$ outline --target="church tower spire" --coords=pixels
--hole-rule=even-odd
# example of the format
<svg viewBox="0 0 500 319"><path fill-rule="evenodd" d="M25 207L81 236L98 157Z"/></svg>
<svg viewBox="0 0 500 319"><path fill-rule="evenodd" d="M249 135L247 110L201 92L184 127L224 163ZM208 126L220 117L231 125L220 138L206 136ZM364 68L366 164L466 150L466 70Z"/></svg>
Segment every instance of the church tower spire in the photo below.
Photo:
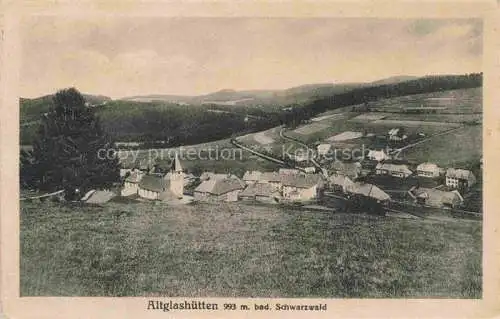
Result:
<svg viewBox="0 0 500 319"><path fill-rule="evenodd" d="M170 191L179 198L183 198L184 184L184 174L182 166L178 156L178 153L175 153L175 158L171 167L170 178Z"/></svg>

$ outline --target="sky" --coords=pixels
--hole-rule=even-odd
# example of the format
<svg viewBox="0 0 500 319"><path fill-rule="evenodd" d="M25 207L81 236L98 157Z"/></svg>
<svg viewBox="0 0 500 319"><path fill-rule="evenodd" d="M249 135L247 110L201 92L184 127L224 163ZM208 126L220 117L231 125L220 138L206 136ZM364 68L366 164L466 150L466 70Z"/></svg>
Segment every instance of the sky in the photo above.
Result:
<svg viewBox="0 0 500 319"><path fill-rule="evenodd" d="M23 22L21 32L22 55L21 79L21 97L34 97L52 93L60 89L73 86L85 93L102 94L113 98L146 94L170 94L193 95L204 94L224 89L282 89L305 84L318 83L367 82L398 75L462 74L482 71L482 22L477 19L418 19L318 18L228 18L120 17L112 16L72 19L54 16L33 16Z"/></svg>

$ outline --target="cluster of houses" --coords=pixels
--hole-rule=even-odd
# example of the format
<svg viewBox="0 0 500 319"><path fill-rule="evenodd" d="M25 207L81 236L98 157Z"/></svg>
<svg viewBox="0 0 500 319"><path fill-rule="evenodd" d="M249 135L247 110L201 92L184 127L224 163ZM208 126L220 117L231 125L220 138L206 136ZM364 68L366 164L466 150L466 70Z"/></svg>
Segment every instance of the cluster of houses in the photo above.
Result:
<svg viewBox="0 0 500 319"><path fill-rule="evenodd" d="M216 202L220 201L231 202L242 200L252 200L275 203L285 201L308 201L318 198L319 192L324 186L323 180L319 174L309 174L293 169L281 169L277 172L268 172L250 171L246 172L242 179L232 174L218 174L205 172L198 178L184 172L179 158L176 156L168 172L159 173L152 171L147 171L136 168L127 170L121 193L122 196L135 196L144 199L170 201L181 200L184 196L184 187L191 184L196 180L198 184L193 191L193 200L203 202Z"/></svg>
<svg viewBox="0 0 500 319"><path fill-rule="evenodd" d="M421 163L414 172L408 165L386 161L384 156L376 156L382 153L376 153L372 156L380 159L374 167L368 170L359 162L349 162L335 161L330 164L327 176L296 169L281 169L273 172L247 171L242 178L231 174L220 174L205 172L198 177L185 173L177 155L167 171L159 172L138 167L128 170L121 191L121 196L134 196L149 200L172 201L181 200L185 195L185 187L190 185L192 190L192 200L202 202L217 202L254 201L266 203L295 202L305 202L317 199L325 189L349 196L354 195L362 196L383 203L391 200L391 196L376 185L360 181L364 175L371 174L378 176L390 176L401 180L413 176L430 179L443 178L444 184L434 188L413 187L407 192L412 200L417 203L437 207L458 207L465 201L460 192L466 191L476 183L476 178L470 170L452 168L444 169L433 163Z"/></svg>
<svg viewBox="0 0 500 319"><path fill-rule="evenodd" d="M409 196L417 203L435 207L458 207L463 203L464 199L461 194L468 191L477 181L475 176L470 170L453 168L444 169L433 163L422 163L417 166L415 172L406 164L400 164L381 161L376 164L374 171L376 176L391 176L402 180L411 176L416 176L417 178L432 179L443 178L444 184L433 188L413 187L408 191ZM349 188L356 184L355 180L366 173L361 164L356 162L350 163L334 162L332 166L334 173L330 178L333 190L349 193Z"/></svg>

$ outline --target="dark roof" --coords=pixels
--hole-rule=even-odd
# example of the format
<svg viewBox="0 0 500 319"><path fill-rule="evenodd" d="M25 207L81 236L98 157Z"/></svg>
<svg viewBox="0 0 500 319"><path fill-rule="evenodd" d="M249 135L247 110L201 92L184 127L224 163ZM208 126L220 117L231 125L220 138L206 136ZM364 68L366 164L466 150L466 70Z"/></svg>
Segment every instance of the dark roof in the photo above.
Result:
<svg viewBox="0 0 500 319"><path fill-rule="evenodd" d="M168 188L170 184L169 180L160 175L145 175L141 180L139 184L139 188L144 189L151 191L158 192L162 192Z"/></svg>

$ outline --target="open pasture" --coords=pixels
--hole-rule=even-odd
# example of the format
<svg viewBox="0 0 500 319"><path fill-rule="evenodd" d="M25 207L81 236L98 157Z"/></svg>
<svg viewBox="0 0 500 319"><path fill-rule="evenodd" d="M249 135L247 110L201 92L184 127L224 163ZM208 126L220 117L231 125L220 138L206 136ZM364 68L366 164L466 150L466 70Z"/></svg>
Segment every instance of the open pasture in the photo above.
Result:
<svg viewBox="0 0 500 319"><path fill-rule="evenodd" d="M474 121L478 121L482 120L482 114L390 114L384 119L387 120L416 121L432 122L459 123Z"/></svg>
<svg viewBox="0 0 500 319"><path fill-rule="evenodd" d="M456 127L460 126L458 124L454 123L442 122L438 122L418 120L412 120L389 119L385 120L377 120L369 123L372 125L385 125L398 127L400 126L406 128L432 126L430 127L439 126L446 126L450 128Z"/></svg>
<svg viewBox="0 0 500 319"><path fill-rule="evenodd" d="M482 126L467 126L452 133L439 136L421 144L415 146L404 151L402 155L409 160L417 162L433 162L445 167L453 166L456 163L461 163L473 161L478 161L482 155Z"/></svg>
<svg viewBox="0 0 500 319"><path fill-rule="evenodd" d="M380 100L368 103L370 108L382 111L386 108L395 112L399 111L400 112L404 111L404 108L414 108L419 107L423 108L430 107L444 108L443 110L439 110L439 113L475 113L482 112L482 88L473 88L467 89L453 90L421 94L410 95Z"/></svg>
<svg viewBox="0 0 500 319"><path fill-rule="evenodd" d="M283 207L251 206L235 203L176 205L148 202L129 204L111 202L102 207L61 205L48 202L38 203L22 202L20 216L20 296L130 296L215 297L402 298L406 297L421 298L481 298L481 256L482 246L481 221L440 222L301 210Z"/></svg>
<svg viewBox="0 0 500 319"><path fill-rule="evenodd" d="M310 135L326 129L329 125L323 122L316 122L316 123L304 125L294 130L294 132L303 135Z"/></svg>
<svg viewBox="0 0 500 319"><path fill-rule="evenodd" d="M391 113L380 113L376 112L378 113L364 113L360 115L354 117L350 119L349 120L349 121L356 122L368 122L372 121L379 120L386 118L386 117L391 115Z"/></svg>
<svg viewBox="0 0 500 319"><path fill-rule="evenodd" d="M365 123L340 120L334 121L330 121L330 124L322 129L310 134L297 134L297 130L288 132L286 133L292 136L298 138L306 143L313 143L319 141L328 141L328 139L344 132L362 132L367 134L382 135L386 135L390 129L397 127L404 127L407 134L423 133L427 135L430 135L445 131L460 126L457 123L435 122L400 120L395 119L393 120L377 120ZM354 138L355 143L359 142ZM320 122L325 123L326 121Z"/></svg>

